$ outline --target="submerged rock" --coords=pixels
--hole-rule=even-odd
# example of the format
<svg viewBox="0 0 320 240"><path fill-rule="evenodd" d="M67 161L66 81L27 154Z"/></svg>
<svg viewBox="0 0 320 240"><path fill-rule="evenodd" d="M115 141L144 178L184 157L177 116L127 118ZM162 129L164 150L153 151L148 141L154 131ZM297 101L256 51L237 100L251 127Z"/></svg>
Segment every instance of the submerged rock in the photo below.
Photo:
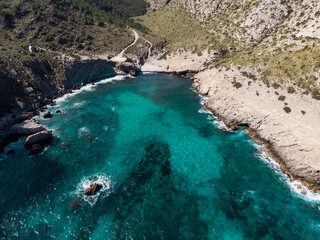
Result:
<svg viewBox="0 0 320 240"><path fill-rule="evenodd" d="M72 210L77 207L81 206L81 199L78 197L77 197L73 199L68 203L69 209L70 210Z"/></svg>
<svg viewBox="0 0 320 240"><path fill-rule="evenodd" d="M48 111L43 114L43 118L51 118L52 116L50 112Z"/></svg>
<svg viewBox="0 0 320 240"><path fill-rule="evenodd" d="M42 149L43 151L43 146L40 144L34 144L34 146L33 144L29 153L29 155L36 155L40 153L41 153Z"/></svg>
<svg viewBox="0 0 320 240"><path fill-rule="evenodd" d="M14 149L10 149L6 154L7 156L11 155L15 153L15 150Z"/></svg>
<svg viewBox="0 0 320 240"><path fill-rule="evenodd" d="M26 120L22 122L22 123L14 125L11 130L12 130L13 133L20 135L27 135L34 134L41 131L42 131L46 130L41 126L35 122L34 122L30 120Z"/></svg>
<svg viewBox="0 0 320 240"><path fill-rule="evenodd" d="M56 109L56 113L60 114L61 112L62 111L58 109L57 111Z"/></svg>
<svg viewBox="0 0 320 240"><path fill-rule="evenodd" d="M95 194L103 188L103 185L98 183L93 183L95 184L91 184L90 187L84 190L84 195L89 196L95 195Z"/></svg>
<svg viewBox="0 0 320 240"><path fill-rule="evenodd" d="M39 144L46 143L52 140L52 135L51 131L47 131L45 130L31 135L27 137L26 142L25 140L24 146L28 148L35 144Z"/></svg>

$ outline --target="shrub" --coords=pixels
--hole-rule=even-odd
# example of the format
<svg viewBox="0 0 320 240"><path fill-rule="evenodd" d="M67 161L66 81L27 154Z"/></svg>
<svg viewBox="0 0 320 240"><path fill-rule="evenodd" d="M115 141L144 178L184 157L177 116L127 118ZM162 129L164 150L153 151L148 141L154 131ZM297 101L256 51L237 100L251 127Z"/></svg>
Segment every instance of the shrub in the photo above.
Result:
<svg viewBox="0 0 320 240"><path fill-rule="evenodd" d="M278 100L280 101L284 101L286 98L287 97L282 95L280 96L279 96Z"/></svg>
<svg viewBox="0 0 320 240"><path fill-rule="evenodd" d="M284 107L283 109L286 113L290 113L291 111L292 110L288 107Z"/></svg>
<svg viewBox="0 0 320 240"><path fill-rule="evenodd" d="M290 94L292 94L296 92L294 88L291 86L287 88L287 92Z"/></svg>
<svg viewBox="0 0 320 240"><path fill-rule="evenodd" d="M238 89L242 87L242 84L239 82L235 82L234 81L233 86Z"/></svg>
<svg viewBox="0 0 320 240"><path fill-rule="evenodd" d="M281 85L277 83L273 83L272 86L273 88L278 89L280 86Z"/></svg>
<svg viewBox="0 0 320 240"><path fill-rule="evenodd" d="M311 97L317 100L320 100L320 93L318 89L313 89L311 95L313 96Z"/></svg>

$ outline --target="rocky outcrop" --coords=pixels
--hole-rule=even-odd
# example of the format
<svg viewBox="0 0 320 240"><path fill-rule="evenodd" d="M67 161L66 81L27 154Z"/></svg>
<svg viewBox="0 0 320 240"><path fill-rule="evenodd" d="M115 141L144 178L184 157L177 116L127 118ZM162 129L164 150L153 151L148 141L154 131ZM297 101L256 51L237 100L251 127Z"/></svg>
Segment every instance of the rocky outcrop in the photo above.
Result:
<svg viewBox="0 0 320 240"><path fill-rule="evenodd" d="M84 195L89 196L95 195L95 194L103 188L103 185L98 183L93 183L95 184L91 184L90 187L84 190Z"/></svg>
<svg viewBox="0 0 320 240"><path fill-rule="evenodd" d="M31 135L26 138L24 145L27 149L28 148L32 147L32 145L37 144L42 144L50 142L52 139L52 133L53 132L44 130L44 131L39 132Z"/></svg>
<svg viewBox="0 0 320 240"><path fill-rule="evenodd" d="M136 76L140 71L140 70L134 63L130 62L121 62L116 65L117 70L118 70L127 74L129 74L133 76Z"/></svg>
<svg viewBox="0 0 320 240"><path fill-rule="evenodd" d="M48 119L46 118L51 118L52 116L52 114L48 111L43 114L43 118Z"/></svg>
<svg viewBox="0 0 320 240"><path fill-rule="evenodd" d="M166 6L170 1L171 0L147 0L147 2L151 5L149 6L153 9L160 9Z"/></svg>
<svg viewBox="0 0 320 240"><path fill-rule="evenodd" d="M35 122L30 120L25 120L25 121L12 127L12 131L14 134L23 135L28 135L37 133L41 131L42 131L46 130L41 126Z"/></svg>

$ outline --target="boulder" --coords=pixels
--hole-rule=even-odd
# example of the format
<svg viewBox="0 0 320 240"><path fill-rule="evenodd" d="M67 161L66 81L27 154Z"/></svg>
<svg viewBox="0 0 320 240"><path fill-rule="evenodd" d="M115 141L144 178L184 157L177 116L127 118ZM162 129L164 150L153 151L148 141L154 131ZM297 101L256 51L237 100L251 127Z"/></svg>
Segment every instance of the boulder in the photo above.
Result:
<svg viewBox="0 0 320 240"><path fill-rule="evenodd" d="M26 148L30 148L32 145L36 144L40 144L50 142L52 139L52 133L53 132L44 130L44 131L39 132L31 135L27 137L26 141L25 141L24 145Z"/></svg>
<svg viewBox="0 0 320 240"><path fill-rule="evenodd" d="M73 199L69 202L68 206L69 204L69 210L73 210L74 208L82 206L81 205L81 199L78 197L77 197Z"/></svg>
<svg viewBox="0 0 320 240"><path fill-rule="evenodd" d="M89 196L95 195L95 194L103 188L103 185L98 183L93 183L95 184L91 184L90 187L84 190L84 195Z"/></svg>
<svg viewBox="0 0 320 240"><path fill-rule="evenodd" d="M29 153L29 155L36 155L40 153L41 153L42 149L43 151L43 146L40 144L34 144L34 146L33 144Z"/></svg>
<svg viewBox="0 0 320 240"><path fill-rule="evenodd" d="M57 111L56 109L56 113L60 114L61 112L62 111L58 109Z"/></svg>
<svg viewBox="0 0 320 240"><path fill-rule="evenodd" d="M50 112L48 111L43 114L43 118L47 119L45 118L51 118L52 116Z"/></svg>
<svg viewBox="0 0 320 240"><path fill-rule="evenodd" d="M29 52L33 53L36 52L37 52L37 48L33 46L29 46Z"/></svg>
<svg viewBox="0 0 320 240"><path fill-rule="evenodd" d="M138 67L136 67L134 63L128 62L121 62L123 63L118 63L116 66L117 69L127 74L131 73L129 72L134 72L136 74L141 71L140 70Z"/></svg>
<svg viewBox="0 0 320 240"><path fill-rule="evenodd" d="M138 76L138 72L131 70L129 71L129 75L134 76Z"/></svg>
<svg viewBox="0 0 320 240"><path fill-rule="evenodd" d="M302 193L300 194L306 195L307 193L308 192L304 189L303 188L300 192Z"/></svg>
<svg viewBox="0 0 320 240"><path fill-rule="evenodd" d="M26 120L22 122L13 126L12 129L11 129L14 134L23 135L27 135L34 134L41 131L42 131L46 130L41 126L35 122L34 122L30 120Z"/></svg>

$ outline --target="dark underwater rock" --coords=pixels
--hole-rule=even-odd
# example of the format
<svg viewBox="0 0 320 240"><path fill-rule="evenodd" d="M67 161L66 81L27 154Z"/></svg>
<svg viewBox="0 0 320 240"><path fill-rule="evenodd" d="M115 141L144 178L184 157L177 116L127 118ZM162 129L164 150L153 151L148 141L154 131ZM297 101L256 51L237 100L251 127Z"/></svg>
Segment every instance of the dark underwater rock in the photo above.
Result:
<svg viewBox="0 0 320 240"><path fill-rule="evenodd" d="M69 209L70 210L72 210L76 208L81 206L81 199L78 197L77 197L73 199L68 203Z"/></svg>
<svg viewBox="0 0 320 240"><path fill-rule="evenodd" d="M10 149L6 154L7 156L11 155L15 153L15 150L14 149Z"/></svg>
<svg viewBox="0 0 320 240"><path fill-rule="evenodd" d="M84 195L89 196L95 195L95 194L103 188L103 185L98 183L93 183L95 184L91 184L90 187L84 190Z"/></svg>
<svg viewBox="0 0 320 240"><path fill-rule="evenodd" d="M58 109L57 111L56 109L56 113L60 114L61 112L62 111Z"/></svg>
<svg viewBox="0 0 320 240"><path fill-rule="evenodd" d="M214 134L213 126L210 124L206 124L208 125L198 128L199 135L204 138L209 138L213 136Z"/></svg>
<svg viewBox="0 0 320 240"><path fill-rule="evenodd" d="M33 144L29 153L29 155L36 155L40 153L41 153L42 149L43 151L43 146L40 144L34 144L34 146Z"/></svg>

